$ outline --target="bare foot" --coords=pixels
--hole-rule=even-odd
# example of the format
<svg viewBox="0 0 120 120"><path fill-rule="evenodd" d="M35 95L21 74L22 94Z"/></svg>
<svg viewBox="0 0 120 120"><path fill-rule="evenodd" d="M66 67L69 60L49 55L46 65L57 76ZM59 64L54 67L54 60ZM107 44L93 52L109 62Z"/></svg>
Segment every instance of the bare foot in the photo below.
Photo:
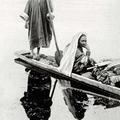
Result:
<svg viewBox="0 0 120 120"><path fill-rule="evenodd" d="M38 61L40 60L40 55L38 54L39 55L34 55L33 58L34 59Z"/></svg>
<svg viewBox="0 0 120 120"><path fill-rule="evenodd" d="M28 58L34 59L35 54L32 50L29 55L28 53L26 56Z"/></svg>
<svg viewBox="0 0 120 120"><path fill-rule="evenodd" d="M27 58L31 58L32 60L33 56L32 54L27 54L26 56Z"/></svg>

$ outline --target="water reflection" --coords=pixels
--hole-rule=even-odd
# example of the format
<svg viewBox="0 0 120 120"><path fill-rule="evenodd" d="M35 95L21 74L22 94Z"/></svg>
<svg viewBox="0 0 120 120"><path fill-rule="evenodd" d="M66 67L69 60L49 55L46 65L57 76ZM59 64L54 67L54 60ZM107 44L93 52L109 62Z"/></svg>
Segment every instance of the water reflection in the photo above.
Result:
<svg viewBox="0 0 120 120"><path fill-rule="evenodd" d="M49 97L51 86L51 80L50 76L46 75L44 72L38 73L34 71L30 71L28 78L28 85L27 90L28 91L24 92L24 96L20 99L22 105L25 110L27 117L31 120L48 120L50 116L51 112L51 110L50 106L52 105L52 101L50 97Z"/></svg>
<svg viewBox="0 0 120 120"><path fill-rule="evenodd" d="M63 92L64 96L64 100L66 104L67 105L69 110L73 115L76 119L80 120L83 119L86 111L86 107L89 106L85 103L87 103L88 99L87 95L84 93L83 92L68 88L69 89L64 89Z"/></svg>
<svg viewBox="0 0 120 120"><path fill-rule="evenodd" d="M81 120L85 117L85 113L91 104L91 100L93 104L91 105L94 106L103 106L105 110L106 109L117 107L120 106L120 102L118 101L116 101L100 97L94 96L89 95L83 92L73 89L68 88L63 90L64 100L66 104L67 105L69 110L72 114L77 120Z"/></svg>

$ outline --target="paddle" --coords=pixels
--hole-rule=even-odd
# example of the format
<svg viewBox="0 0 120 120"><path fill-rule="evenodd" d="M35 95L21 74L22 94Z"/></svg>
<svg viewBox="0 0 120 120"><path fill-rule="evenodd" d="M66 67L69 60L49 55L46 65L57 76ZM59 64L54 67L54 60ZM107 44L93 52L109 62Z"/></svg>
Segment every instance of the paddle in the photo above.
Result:
<svg viewBox="0 0 120 120"><path fill-rule="evenodd" d="M48 8L49 18L49 20L52 30L55 42L56 49L57 51L55 53L55 59L58 66L60 65L60 61L61 61L63 55L61 49L60 51L57 43L57 40L54 27L53 21L52 17L53 17L51 13L50 5L48 0L46 0ZM54 83L53 88L51 95L50 94L51 99L51 101L56 87L56 85L58 80L56 79Z"/></svg>
<svg viewBox="0 0 120 120"><path fill-rule="evenodd" d="M110 64L112 62L110 61L103 61L105 62L101 62L96 64L92 67L87 68L87 70L91 70L95 68L96 67L104 67Z"/></svg>
<svg viewBox="0 0 120 120"><path fill-rule="evenodd" d="M64 53L60 50L59 49L57 42L57 40L54 27L53 21L52 17L53 17L51 13L50 5L48 0L46 0L48 8L49 18L49 20L52 30L55 42L56 49L57 51L55 53L55 59L57 64L60 65L61 57L62 59L63 54L61 53Z"/></svg>
<svg viewBox="0 0 120 120"><path fill-rule="evenodd" d="M58 79L56 79L54 83L52 91L50 96L51 100L52 100L54 92L55 92L55 90L57 83Z"/></svg>

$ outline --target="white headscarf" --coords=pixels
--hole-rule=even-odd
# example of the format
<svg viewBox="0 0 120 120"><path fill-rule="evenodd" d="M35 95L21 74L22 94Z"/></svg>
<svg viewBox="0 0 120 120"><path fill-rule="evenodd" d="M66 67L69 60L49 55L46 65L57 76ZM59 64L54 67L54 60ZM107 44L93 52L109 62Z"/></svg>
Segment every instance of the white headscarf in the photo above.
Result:
<svg viewBox="0 0 120 120"><path fill-rule="evenodd" d="M61 60L60 65L58 69L60 72L68 76L71 76L71 73L72 71L75 58L75 56L78 44L78 40L82 34L83 33L77 33L73 38L70 44L66 50L65 48L65 51L63 53L63 58Z"/></svg>

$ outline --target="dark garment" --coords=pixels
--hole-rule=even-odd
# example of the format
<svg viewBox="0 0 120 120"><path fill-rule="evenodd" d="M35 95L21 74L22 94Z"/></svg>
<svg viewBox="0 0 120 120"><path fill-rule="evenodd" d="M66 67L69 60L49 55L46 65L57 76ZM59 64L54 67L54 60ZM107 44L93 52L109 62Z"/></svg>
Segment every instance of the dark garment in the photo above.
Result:
<svg viewBox="0 0 120 120"><path fill-rule="evenodd" d="M28 78L28 85L27 92L24 93L24 98L23 96L20 100L24 108L27 115L30 120L48 120L49 116L50 118L50 114L51 112L50 107L52 104L51 98L49 97L51 86L51 80L50 76L47 75L43 73L38 73L34 71L30 71Z"/></svg>
<svg viewBox="0 0 120 120"><path fill-rule="evenodd" d="M86 110L86 108L85 107L89 105L83 103L86 101L88 101L88 97L87 94L81 91L80 91L73 89L72 90L72 86L74 88L78 87L77 86L77 84L76 84L72 81L60 80L60 84L63 86L71 87L71 88L64 89L63 92L65 102L68 107L69 110L77 120L82 120L84 117ZM91 64L90 60L88 60L88 64L86 65L82 64L81 59L82 61L82 59L85 55L82 48L81 49L77 48L75 56L75 59L72 72L79 74L81 74L86 71L83 70L87 70L85 69L89 66L88 65L90 66L90 62ZM69 46L68 44L67 48Z"/></svg>
<svg viewBox="0 0 120 120"><path fill-rule="evenodd" d="M88 99L88 98L86 94L80 91L75 90L71 88L72 89L68 88L63 90L64 100L69 109L69 110L77 120L82 120L84 117L86 110L84 107L88 106L82 102L89 100Z"/></svg>
<svg viewBox="0 0 120 120"><path fill-rule="evenodd" d="M28 1L25 8L24 12L29 16L29 28L28 33L30 45L30 49L34 49L36 47L49 47L52 36L52 34L49 21L48 22L47 16L48 10L46 0L28 0Z"/></svg>
<svg viewBox="0 0 120 120"><path fill-rule="evenodd" d="M82 63L81 61L85 56L86 58L86 56L83 51L83 49L78 49L77 47L76 56L75 54L75 59L72 72L80 75L86 72L87 72L87 68L90 67L94 66L96 62L91 58L90 57L87 61L87 64Z"/></svg>

